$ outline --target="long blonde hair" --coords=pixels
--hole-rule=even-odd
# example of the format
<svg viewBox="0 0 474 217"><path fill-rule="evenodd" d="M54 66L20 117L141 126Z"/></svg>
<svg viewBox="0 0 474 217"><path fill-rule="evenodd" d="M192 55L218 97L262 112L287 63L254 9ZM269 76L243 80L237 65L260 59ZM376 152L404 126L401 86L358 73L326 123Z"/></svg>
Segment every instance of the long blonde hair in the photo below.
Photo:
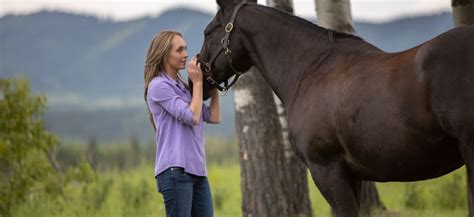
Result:
<svg viewBox="0 0 474 217"><path fill-rule="evenodd" d="M145 63L144 72L144 99L146 103L148 108L149 118L154 130L156 131L156 127L150 109L148 105L147 98L148 86L153 79L158 76L162 73L164 73L164 64L170 52L172 45L171 41L175 35L182 37L181 33L174 31L163 31L158 34L154 36L148 49Z"/></svg>

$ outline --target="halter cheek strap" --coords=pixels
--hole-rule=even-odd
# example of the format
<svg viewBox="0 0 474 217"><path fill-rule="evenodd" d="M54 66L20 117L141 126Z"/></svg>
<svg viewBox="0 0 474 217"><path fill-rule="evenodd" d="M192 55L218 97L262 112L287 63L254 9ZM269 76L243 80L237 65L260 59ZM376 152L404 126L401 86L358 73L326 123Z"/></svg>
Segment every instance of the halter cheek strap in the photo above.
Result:
<svg viewBox="0 0 474 217"><path fill-rule="evenodd" d="M222 37L221 43L221 47L214 53L209 62L206 62L199 58L199 53L197 56L197 60L203 65L204 69L203 74L205 78L211 85L217 89L222 92L227 92L230 87L235 84L237 80L243 73L238 71L233 67L232 60L232 55L231 57L232 52L230 48L229 49L230 42L229 38L231 33L234 28L234 24L237 14L241 7L247 4L247 0L244 0L238 4L234 9L230 22L225 26L225 35L223 39ZM220 86L218 82L213 78L211 71L213 65L217 57L223 51L230 68L234 72L235 76L232 82L228 86L228 80L224 81L224 87Z"/></svg>

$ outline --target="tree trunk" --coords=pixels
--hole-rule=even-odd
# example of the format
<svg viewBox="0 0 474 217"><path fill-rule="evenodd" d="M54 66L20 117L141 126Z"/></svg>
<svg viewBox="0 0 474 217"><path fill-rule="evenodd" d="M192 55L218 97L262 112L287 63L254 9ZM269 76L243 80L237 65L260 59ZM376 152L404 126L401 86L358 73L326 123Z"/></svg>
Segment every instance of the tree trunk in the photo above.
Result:
<svg viewBox="0 0 474 217"><path fill-rule="evenodd" d="M474 0L452 0L453 16L453 20L455 27L457 27L467 25L474 25ZM474 197L473 199L469 193L468 194L468 209L470 210L474 210ZM471 192L472 188L471 190L469 183L469 173L465 176L467 177L467 182L466 180L468 192ZM466 174L467 172L467 166L466 168Z"/></svg>
<svg viewBox="0 0 474 217"><path fill-rule="evenodd" d="M294 192L301 197L292 202L294 203L300 203L294 213L298 216L312 216L312 210L307 187L308 186L307 179L307 170L306 166L298 156L296 156L295 151L289 140L289 136L287 114L280 99L274 93L273 95L274 101L276 106L278 118L280 123L284 156L285 160L285 173L287 174L287 178L290 183L293 183L293 187L289 188L289 192ZM294 13L293 6L293 0L267 0L267 5L292 14ZM303 188L297 187L299 186L306 186ZM295 178L300 177L302 178Z"/></svg>
<svg viewBox="0 0 474 217"><path fill-rule="evenodd" d="M95 136L90 136L89 139L86 151L87 153L87 159L89 164L93 170L95 170L97 169L98 161L98 145L97 140Z"/></svg>
<svg viewBox="0 0 474 217"><path fill-rule="evenodd" d="M317 22L319 26L334 30L347 33L354 33L350 4L350 0L315 0L317 18Z"/></svg>
<svg viewBox="0 0 474 217"><path fill-rule="evenodd" d="M352 34L354 33L354 31L351 13L350 0L315 0L317 17L317 24L323 27L341 32ZM366 216L370 216L372 210L377 209L385 210L385 207L381 201L378 192L374 183L362 181L361 186L360 184L358 189L359 195L359 206L361 215Z"/></svg>
<svg viewBox="0 0 474 217"><path fill-rule="evenodd" d="M288 13L293 14L293 0L267 0L266 2L268 6L279 9L280 10L284 11Z"/></svg>
<svg viewBox="0 0 474 217"><path fill-rule="evenodd" d="M292 168L296 168L300 171L304 171L299 174L304 174L306 177L306 167L302 161L296 156L293 148L289 141L288 126L287 115L282 103L280 99L274 93L273 95L281 127L284 150L284 154L288 164ZM293 14L293 4L292 0L267 0L267 6L273 7L291 14Z"/></svg>
<svg viewBox="0 0 474 217"><path fill-rule="evenodd" d="M467 25L474 25L474 0L452 0L453 16L454 25L457 27Z"/></svg>
<svg viewBox="0 0 474 217"><path fill-rule="evenodd" d="M309 200L306 173L305 167L291 165L292 161L285 157L281 128L276 109L272 91L255 68L251 68L246 74L241 77L234 87L236 114L236 127L239 140L241 173L242 207L244 217L266 217L311 216L311 209Z"/></svg>

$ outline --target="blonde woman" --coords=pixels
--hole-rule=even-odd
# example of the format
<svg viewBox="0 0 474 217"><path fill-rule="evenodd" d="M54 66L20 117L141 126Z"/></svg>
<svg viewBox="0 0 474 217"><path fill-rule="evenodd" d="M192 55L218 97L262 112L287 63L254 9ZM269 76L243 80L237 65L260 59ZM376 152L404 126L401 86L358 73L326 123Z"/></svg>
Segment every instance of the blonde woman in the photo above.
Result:
<svg viewBox="0 0 474 217"><path fill-rule="evenodd" d="M214 124L220 122L220 105L218 92L214 89L211 93L211 101L209 107L202 102L202 73L196 59L192 58L188 65L189 78L193 81L193 94L180 76L179 70L185 69L187 57L187 45L181 34L173 31L163 31L153 38L148 50L145 67L145 86L144 97L148 107L151 123L156 133L156 148L155 169L154 173L159 191L163 196L166 210L166 217L213 217L212 199L208 181L204 149L203 128L203 121Z"/></svg>

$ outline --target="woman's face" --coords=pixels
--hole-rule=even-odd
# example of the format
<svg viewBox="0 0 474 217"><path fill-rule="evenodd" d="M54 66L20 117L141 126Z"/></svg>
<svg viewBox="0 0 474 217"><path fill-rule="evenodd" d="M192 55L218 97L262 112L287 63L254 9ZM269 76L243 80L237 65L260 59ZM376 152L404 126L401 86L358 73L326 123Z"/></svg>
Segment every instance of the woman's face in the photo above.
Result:
<svg viewBox="0 0 474 217"><path fill-rule="evenodd" d="M185 68L186 64L187 56L187 47L186 43L183 38L177 35L176 35L172 38L171 43L171 49L169 54L168 55L167 59L166 64L170 70L177 71Z"/></svg>

